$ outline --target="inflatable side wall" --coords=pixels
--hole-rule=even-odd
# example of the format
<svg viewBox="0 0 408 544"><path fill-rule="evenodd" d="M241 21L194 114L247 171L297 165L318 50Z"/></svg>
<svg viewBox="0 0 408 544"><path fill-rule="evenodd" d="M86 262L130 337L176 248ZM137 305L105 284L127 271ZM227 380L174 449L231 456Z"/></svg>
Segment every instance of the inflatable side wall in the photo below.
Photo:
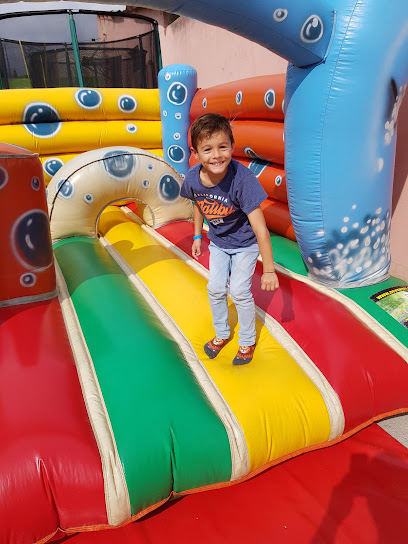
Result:
<svg viewBox="0 0 408 544"><path fill-rule="evenodd" d="M134 146L151 151L158 155L162 154L160 111L158 90L133 89L56 88L58 89L35 89L1 90L0 119L0 141L21 146L39 155L43 165L44 177L46 185L63 164L80 153L97 148L112 145Z"/></svg>

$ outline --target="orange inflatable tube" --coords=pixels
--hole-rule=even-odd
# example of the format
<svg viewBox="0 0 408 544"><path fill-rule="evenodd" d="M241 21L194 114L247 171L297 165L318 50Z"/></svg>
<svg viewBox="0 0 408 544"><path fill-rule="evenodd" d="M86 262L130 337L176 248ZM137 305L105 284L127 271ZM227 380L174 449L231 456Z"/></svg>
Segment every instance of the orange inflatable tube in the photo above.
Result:
<svg viewBox="0 0 408 544"><path fill-rule="evenodd" d="M254 173L269 197L284 203L288 203L287 195L286 176L284 168L282 165L256 160L252 160L239 157L233 157L237 160L249 168Z"/></svg>
<svg viewBox="0 0 408 544"><path fill-rule="evenodd" d="M267 121L260 120L256 121L235 121L231 123L235 141L234 151L234 155L245 158L256 159L277 163L283 165L284 163L284 123L276 121Z"/></svg>
<svg viewBox="0 0 408 544"><path fill-rule="evenodd" d="M284 122L266 121L259 120L257 121L237 121L231 122L231 125L235 141L234 148L234 158L238 157L252 159L256 159L276 163L280 165L284 165ZM190 132L188 139L190 147L191 145Z"/></svg>
<svg viewBox="0 0 408 544"><path fill-rule="evenodd" d="M288 205L284 203L267 198L261 205L267 226L270 231L294 241L296 241L296 239L289 211Z"/></svg>
<svg viewBox="0 0 408 544"><path fill-rule="evenodd" d="M283 120L284 116L283 107L286 74L275 74L244 79L219 85L206 89L199 89L193 99L190 111L190 116L192 121L201 115L208 112L221 114L231 120L238 119L258 119Z"/></svg>

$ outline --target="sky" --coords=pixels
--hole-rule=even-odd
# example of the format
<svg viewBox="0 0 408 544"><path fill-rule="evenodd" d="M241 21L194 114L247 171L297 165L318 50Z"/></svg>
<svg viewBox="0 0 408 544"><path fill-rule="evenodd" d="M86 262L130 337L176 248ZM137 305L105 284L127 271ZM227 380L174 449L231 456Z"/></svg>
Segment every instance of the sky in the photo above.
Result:
<svg viewBox="0 0 408 544"><path fill-rule="evenodd" d="M67 15L54 15L51 20L45 15L35 18L31 16L24 17L0 19L0 37L9 40L22 40L28 42L42 43L44 39L44 28L47 28L46 39L47 43L70 43L71 37ZM0 16L5 14L31 11L46 12L52 10L83 10L90 9L98 11L120 11L125 9L126 5L60 1L40 2L20 2L0 3ZM96 16L76 16L77 33L79 41L90 41L98 38L98 29Z"/></svg>
<svg viewBox="0 0 408 544"><path fill-rule="evenodd" d="M24 11L43 11L65 9L92 9L100 11L123 10L127 7L125 4L117 5L119 4L104 4L80 2L57 1L53 2L27 2L19 1L21 2L0 3L0 14L5 13L12 13Z"/></svg>

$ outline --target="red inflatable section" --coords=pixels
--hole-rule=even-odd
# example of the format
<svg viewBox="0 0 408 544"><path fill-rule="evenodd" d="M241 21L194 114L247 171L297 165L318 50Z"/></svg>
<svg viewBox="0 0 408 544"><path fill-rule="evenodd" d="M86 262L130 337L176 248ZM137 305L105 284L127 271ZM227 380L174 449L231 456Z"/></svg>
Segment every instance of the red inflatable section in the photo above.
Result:
<svg viewBox="0 0 408 544"><path fill-rule="evenodd" d="M54 298L50 301L0 308L0 421L1 437L0 460L0 486L4 500L0 502L0 543L32 544L44 536L53 534L58 528L107 523L104 488L100 455L87 414L58 299ZM17 526L20 531L19 535L14 534Z"/></svg>
<svg viewBox="0 0 408 544"><path fill-rule="evenodd" d="M274 233L287 238L293 241L296 241L296 236L293 227L290 215L288 204L283 202L278 201L271 198L268 198L260 205L264 215L266 224L269 230Z"/></svg>
<svg viewBox="0 0 408 544"><path fill-rule="evenodd" d="M269 544L368 544L379 543L406 544L408 531L408 467L407 450L376 425L372 425L356 435L333 447L305 454L275 467L248 481L235 486L191 495L167 505L146 518L119 529L78 535L65 540L71 544L159 544L164 542L183 544L241 544L246 543Z"/></svg>
<svg viewBox="0 0 408 544"><path fill-rule="evenodd" d="M0 301L5 300L26 298L53 292L56 286L50 233L49 229L47 204L41 163L37 155L17 146L6 144L0 144L0 185L2 204L2 211L0 219L0 253L1 257L0 278Z"/></svg>

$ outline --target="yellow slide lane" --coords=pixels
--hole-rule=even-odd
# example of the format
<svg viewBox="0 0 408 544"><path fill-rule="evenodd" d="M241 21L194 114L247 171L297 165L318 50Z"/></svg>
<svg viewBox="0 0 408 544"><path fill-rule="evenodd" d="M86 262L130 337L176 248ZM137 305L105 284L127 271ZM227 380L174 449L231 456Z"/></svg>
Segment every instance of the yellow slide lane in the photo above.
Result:
<svg viewBox="0 0 408 544"><path fill-rule="evenodd" d="M288 353L282 348L261 323L257 320L257 346L253 360L249 365L234 367L231 362L238 348L238 332L237 317L234 305L230 304L230 320L233 337L216 359L210 360L204 353L203 346L214 334L206 287L206 279L166 248L162 246L138 225L130 221L120 210L109 207L101 216L99 227L100 231L136 272L171 316L192 344L199 358L218 387L240 423L246 439L249 453L251 471L281 457L311 445L327 441L330 434L330 424L326 406L318 389Z"/></svg>

